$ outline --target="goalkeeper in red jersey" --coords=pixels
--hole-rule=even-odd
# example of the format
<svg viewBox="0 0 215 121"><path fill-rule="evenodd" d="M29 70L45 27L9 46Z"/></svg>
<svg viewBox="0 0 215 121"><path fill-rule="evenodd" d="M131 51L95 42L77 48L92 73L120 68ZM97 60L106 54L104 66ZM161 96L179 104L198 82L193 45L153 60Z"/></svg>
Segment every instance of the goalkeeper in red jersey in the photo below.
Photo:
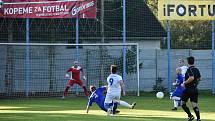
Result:
<svg viewBox="0 0 215 121"><path fill-rule="evenodd" d="M67 70L67 72L66 77L70 77L70 78L67 83L67 85L65 89L64 94L62 98L63 99L65 98L68 91L70 87L71 87L75 84L77 84L82 87L86 96L87 96L89 95L87 91L86 86L84 86L83 82L80 78L80 73L82 72L83 75L83 70L81 66L79 65L78 61L74 61L74 65L70 68ZM83 79L86 80L86 78L87 77L83 76ZM69 73L72 75L67 74Z"/></svg>

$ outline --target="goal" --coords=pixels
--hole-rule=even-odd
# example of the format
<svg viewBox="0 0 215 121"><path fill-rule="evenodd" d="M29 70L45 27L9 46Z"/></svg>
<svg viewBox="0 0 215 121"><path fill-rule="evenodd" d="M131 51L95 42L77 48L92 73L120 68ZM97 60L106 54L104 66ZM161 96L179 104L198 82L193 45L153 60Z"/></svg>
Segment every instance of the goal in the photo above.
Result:
<svg viewBox="0 0 215 121"><path fill-rule="evenodd" d="M67 69L73 65L73 61L78 60L83 67L87 80L84 81L84 84L89 88L90 85L94 85L98 87L106 84L106 79L110 72L110 65L113 64L117 65L119 69L119 74L123 76L123 68L127 69L126 70L124 82L125 82L125 89L127 94L134 95L139 95L139 53L138 44L136 43L118 44L114 43L102 44L59 44L23 43L0 43L0 97L10 98L13 97L37 97L62 96L66 85L68 80L65 76ZM79 93L79 95L83 95L82 89L78 86L74 87L69 90L68 96L74 96L74 93ZM127 66L123 67L123 47L127 48L126 49L126 65Z"/></svg>

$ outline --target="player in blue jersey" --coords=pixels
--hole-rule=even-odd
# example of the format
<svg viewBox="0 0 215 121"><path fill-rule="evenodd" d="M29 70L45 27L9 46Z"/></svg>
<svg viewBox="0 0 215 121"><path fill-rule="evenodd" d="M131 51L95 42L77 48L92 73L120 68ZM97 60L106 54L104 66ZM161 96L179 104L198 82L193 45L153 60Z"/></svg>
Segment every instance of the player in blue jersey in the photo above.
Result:
<svg viewBox="0 0 215 121"><path fill-rule="evenodd" d="M180 67L178 68L176 68L176 77L177 75L175 82L174 81L173 86L177 86L176 87L175 91L171 94L170 99L172 99L174 103L174 108L171 110L177 110L178 106L180 106L181 102L181 99L184 88L180 85L182 84L184 79L183 80L183 75L181 73L182 71Z"/></svg>
<svg viewBox="0 0 215 121"><path fill-rule="evenodd" d="M107 87L105 86L95 89L97 88L94 86L90 86L91 95L90 95L86 110L86 113L88 113L93 103L96 103L100 108L101 109L106 112L107 112L108 109L105 106L105 98L106 98L103 93L107 90ZM119 105L133 109L134 108L136 104L135 102L131 104L129 104L126 102L121 100L117 100L114 104L113 101L111 105L113 105L113 114L116 114L120 112L120 111L117 110L118 105Z"/></svg>
<svg viewBox="0 0 215 121"><path fill-rule="evenodd" d="M95 86L90 86L91 95L90 95L86 110L86 113L88 113L90 108L94 102L101 108L99 109L101 109L106 112L107 112L107 110L104 106L105 97L103 93L106 91L106 86L101 87L97 89L96 88ZM114 106L113 111L114 109L114 114L119 113L119 111L115 109L117 109L117 103L115 103Z"/></svg>

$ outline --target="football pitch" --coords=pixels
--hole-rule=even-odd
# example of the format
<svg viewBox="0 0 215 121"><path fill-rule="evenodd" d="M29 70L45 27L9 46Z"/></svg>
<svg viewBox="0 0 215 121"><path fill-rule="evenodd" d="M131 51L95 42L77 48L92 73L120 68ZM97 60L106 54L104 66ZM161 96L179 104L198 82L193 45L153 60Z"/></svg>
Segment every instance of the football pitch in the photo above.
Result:
<svg viewBox="0 0 215 121"><path fill-rule="evenodd" d="M62 101L60 98L40 98L18 99L0 99L0 121L111 121L170 121L186 121L186 114L182 111L181 107L176 111L171 111L172 105L172 101L167 96L163 99L158 99L151 93L143 93L140 97L130 96L126 97L122 97L122 99L130 103L137 102L135 109L127 109L123 107L119 106L118 108L121 112L115 116L111 117L106 116L106 113L99 109L95 103L88 114L85 113L85 110L88 99L85 97L69 97ZM199 101L199 105L201 113L201 117L203 121L215 121L215 97L207 93L200 93ZM193 115L194 115L192 108L190 108Z"/></svg>

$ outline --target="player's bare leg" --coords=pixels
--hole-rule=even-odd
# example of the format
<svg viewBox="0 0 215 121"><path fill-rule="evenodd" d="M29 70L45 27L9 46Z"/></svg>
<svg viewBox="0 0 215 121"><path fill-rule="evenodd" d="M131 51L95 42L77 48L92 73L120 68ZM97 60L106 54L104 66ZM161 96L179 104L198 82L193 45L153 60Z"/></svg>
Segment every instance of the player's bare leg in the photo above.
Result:
<svg viewBox="0 0 215 121"><path fill-rule="evenodd" d="M85 96L89 97L87 96L89 96L88 90L87 92L86 86L82 86L83 90L84 90Z"/></svg>
<svg viewBox="0 0 215 121"><path fill-rule="evenodd" d="M133 109L134 109L135 105L136 107L136 102L134 102L131 104L128 103L124 101L120 100L115 100L115 102L116 102L120 105L126 107Z"/></svg>
<svg viewBox="0 0 215 121"><path fill-rule="evenodd" d="M66 99L65 98L67 94L69 89L70 89L70 85L67 85L64 91L64 93L62 97L62 99Z"/></svg>
<svg viewBox="0 0 215 121"><path fill-rule="evenodd" d="M84 85L82 80L78 80L76 83L83 88L83 90L85 94L85 96L87 96L88 98L89 94L85 85Z"/></svg>
<svg viewBox="0 0 215 121"><path fill-rule="evenodd" d="M72 87L74 83L73 80L69 80L67 85L64 91L64 93L62 97L62 99L66 99L65 98L70 88L71 87Z"/></svg>
<svg viewBox="0 0 215 121"><path fill-rule="evenodd" d="M172 99L174 104L174 108L171 110L175 111L177 110L177 109L181 104L181 98L179 97L174 96L169 99Z"/></svg>

